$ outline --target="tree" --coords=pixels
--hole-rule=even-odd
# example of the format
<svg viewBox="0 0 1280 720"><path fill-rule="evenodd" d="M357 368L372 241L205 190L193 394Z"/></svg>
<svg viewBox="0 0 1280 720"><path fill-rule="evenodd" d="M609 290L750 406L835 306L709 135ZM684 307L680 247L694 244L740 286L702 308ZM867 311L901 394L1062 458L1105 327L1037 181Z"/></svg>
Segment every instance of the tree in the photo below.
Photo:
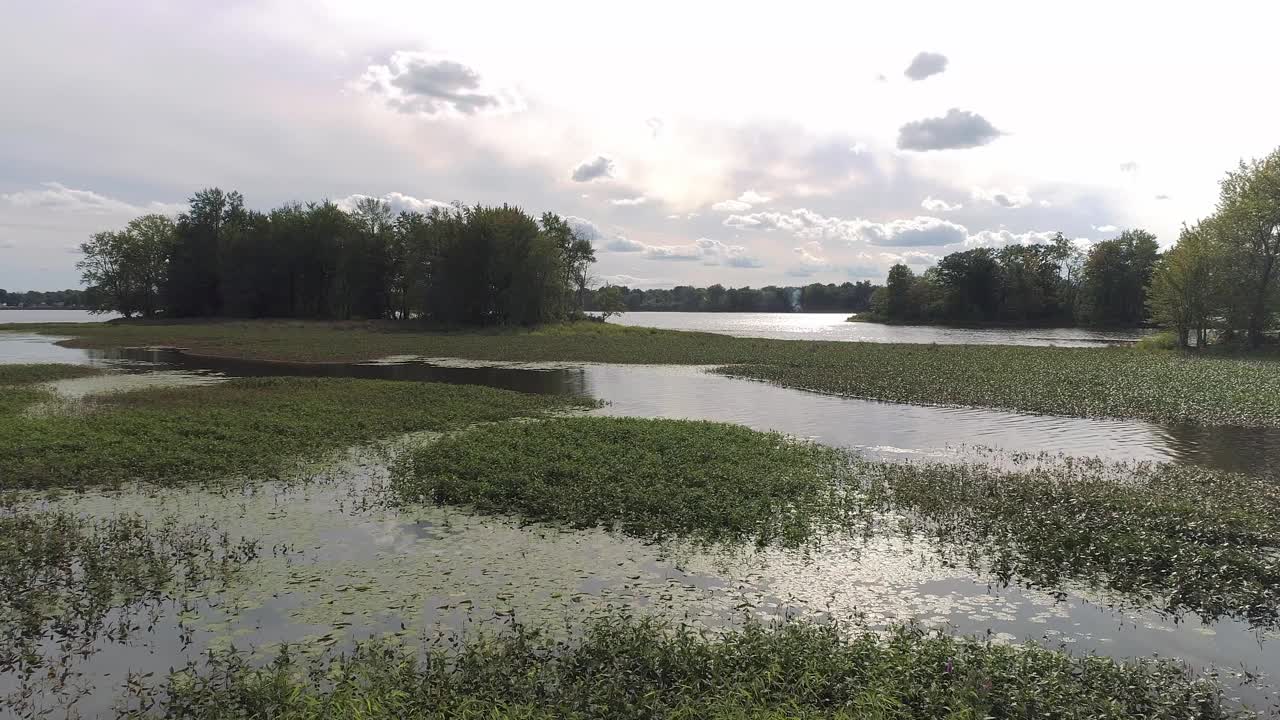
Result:
<svg viewBox="0 0 1280 720"><path fill-rule="evenodd" d="M1197 345L1203 347L1207 341L1207 329L1216 310L1217 284L1214 240L1211 229L1203 222L1191 227L1184 227L1175 246L1161 256L1155 267L1148 293L1148 301L1152 318L1159 323L1173 327L1177 333L1179 347L1189 347L1190 332L1197 332Z"/></svg>
<svg viewBox="0 0 1280 720"><path fill-rule="evenodd" d="M1081 320L1088 324L1103 326L1137 325L1146 317L1146 293L1159 251L1155 236L1143 230L1124 230L1118 238L1097 243L1090 250L1084 264L1078 311Z"/></svg>
<svg viewBox="0 0 1280 720"><path fill-rule="evenodd" d="M77 265L85 284L95 289L93 312L115 311L127 317L137 314L152 318L161 308L161 293L167 282L168 261L174 242L175 224L166 216L153 214L132 220L122 232L99 232L80 247L84 257Z"/></svg>
<svg viewBox="0 0 1280 720"><path fill-rule="evenodd" d="M1228 314L1233 325L1227 330L1234 330L1239 322L1244 322L1249 345L1256 348L1261 344L1264 333L1271 323L1276 303L1280 256L1280 148L1263 159L1240 163L1237 170L1229 173L1223 181L1213 226L1228 273L1234 280L1228 301L1233 311Z"/></svg>
<svg viewBox="0 0 1280 720"><path fill-rule="evenodd" d="M911 299L912 286L916 277L909 267L904 264L894 264L889 271L882 306L882 312L885 319L896 321L904 321L913 319L914 314Z"/></svg>
<svg viewBox="0 0 1280 720"><path fill-rule="evenodd" d="M620 314L626 311L627 306L624 300L622 288L607 285L599 290L597 294L597 308L601 313L602 318L605 320L612 316Z"/></svg>

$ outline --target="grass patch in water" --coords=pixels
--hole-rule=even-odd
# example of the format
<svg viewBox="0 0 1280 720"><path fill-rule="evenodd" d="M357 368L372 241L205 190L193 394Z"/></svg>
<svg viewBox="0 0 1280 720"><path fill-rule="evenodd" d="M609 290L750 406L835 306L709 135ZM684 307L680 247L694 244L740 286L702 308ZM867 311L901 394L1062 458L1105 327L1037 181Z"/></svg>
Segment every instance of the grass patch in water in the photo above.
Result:
<svg viewBox="0 0 1280 720"><path fill-rule="evenodd" d="M1067 461L1032 469L1008 471L980 465L865 463L862 473L870 487L869 503L909 513L922 531L936 539L939 549L956 560L968 559L1005 583L1017 578L1038 586L1057 588L1067 581L1088 582L1176 614L1192 611L1209 620L1224 616L1242 618L1261 626L1275 626L1280 619L1280 490L1274 480L1172 465L1114 466L1095 461Z"/></svg>
<svg viewBox="0 0 1280 720"><path fill-rule="evenodd" d="M0 386L8 386L25 385L48 382L56 380L95 376L102 374L101 370L88 366L64 364L0 364Z"/></svg>
<svg viewBox="0 0 1280 720"><path fill-rule="evenodd" d="M894 402L984 407L1069 416L1135 418L1164 422L1280 428L1280 363L1272 359L1141 351L1130 348L1064 348L1012 346L905 345L754 339L586 322L537 328L432 332L392 322L223 321L22 326L21 330L76 336L65 344L80 347L166 345L187 348L193 353L242 358L320 362L348 362L403 355L513 361L583 361L621 363L728 365L721 372L808 390Z"/></svg>
<svg viewBox="0 0 1280 720"><path fill-rule="evenodd" d="M28 417L14 404L0 406L0 417L0 489L78 487L140 481L165 484L211 481L248 475L271 476L290 471L300 460L326 452L414 431L442 431L519 416L532 416L583 404L584 400L523 394L481 387L422 383L342 379L269 378L236 380L197 388L155 388L95 397L85 413Z"/></svg>
<svg viewBox="0 0 1280 720"><path fill-rule="evenodd" d="M150 605L229 580L258 555L257 543L244 539L235 540L205 523L180 523L174 519L150 520L129 513L91 521L73 513L50 511L0 515L0 625L0 673L30 674L47 665L47 654L69 658L104 635L122 643L130 633L138 630L134 612L141 606ZM114 609L126 612L106 620Z"/></svg>
<svg viewBox="0 0 1280 720"><path fill-rule="evenodd" d="M550 419L533 423L508 422L475 428L418 448L405 457L395 473L395 491L400 500L466 505L483 512L518 513L532 521L559 521L577 526L616 525L626 533L648 539L689 536L708 541L745 539L794 547L806 541L831 507L838 506L848 465L845 455L832 449L734 425L705 422L650 419L578 417Z"/></svg>
<svg viewBox="0 0 1280 720"><path fill-rule="evenodd" d="M308 659L286 650L266 667L254 667L243 653L212 655L204 666L176 671L156 690L133 682L128 702L137 717L248 718L533 718L759 718L1149 718L1191 720L1250 716L1227 707L1219 685L1167 660L1118 661L1096 656L1075 656L1032 645L1011 647L899 626L887 634L847 633L837 627L794 621L770 628L757 624L716 637L614 614L593 621L574 640L558 641L518 626L506 632L416 653L374 641L349 654Z"/></svg>

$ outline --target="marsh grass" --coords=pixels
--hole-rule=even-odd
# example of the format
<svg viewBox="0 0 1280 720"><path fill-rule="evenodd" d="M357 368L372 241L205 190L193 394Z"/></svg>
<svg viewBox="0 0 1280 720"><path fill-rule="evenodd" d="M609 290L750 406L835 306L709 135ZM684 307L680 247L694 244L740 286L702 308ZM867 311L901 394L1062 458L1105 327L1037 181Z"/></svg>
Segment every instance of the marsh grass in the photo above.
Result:
<svg viewBox="0 0 1280 720"><path fill-rule="evenodd" d="M864 463L860 474L867 479L869 504L909 513L919 530L935 538L938 550L952 559L980 567L1005 584L1016 578L1037 586L1058 588L1068 581L1090 583L1175 614L1193 611L1207 621L1224 616L1241 618L1260 626L1276 626L1280 609L1280 490L1273 479L1169 465L1116 465L1068 460L1027 470L1006 471L982 465Z"/></svg>
<svg viewBox="0 0 1280 720"><path fill-rule="evenodd" d="M244 653L213 654L204 666L178 670L157 687L133 681L129 701L134 717L323 719L328 718L597 718L615 720L665 718L993 718L1150 718L1190 720L1249 716L1226 705L1219 685L1169 661L1139 660L1122 662L1095 656L1074 656L1033 645L1013 647L899 626L884 634L845 631L836 626L793 621L769 627L756 624L714 637L654 621L612 614L597 618L572 640L562 641L518 625L504 633L413 651L380 642L365 643L352 653L310 659L286 649L264 668L252 665Z"/></svg>
<svg viewBox="0 0 1280 720"><path fill-rule="evenodd" d="M48 382L56 380L94 376L103 374L101 370L88 366L64 364L0 364L0 386L8 386L25 385Z"/></svg>
<svg viewBox="0 0 1280 720"><path fill-rule="evenodd" d="M622 363L718 365L724 373L807 390L894 402L998 408L1037 413L1085 417L1139 418L1161 422L1280 428L1280 362L1265 356L1238 357L1143 351L1131 348L1067 348L1008 346L910 345L772 340L632 327L590 322L526 329L432 332L409 325L384 322L229 321L225 322L91 324L26 327L22 329L76 336L65 344L80 347L166 345L214 356L317 362L354 362L396 355L520 361L581 361Z"/></svg>
<svg viewBox="0 0 1280 720"><path fill-rule="evenodd" d="M264 378L235 380L203 387L145 389L91 398L85 412L48 416L32 416L21 413L22 403L11 403L0 412L0 490L20 488L83 487L141 481L163 484L211 482L241 477L268 478L286 474L303 459L334 450L410 432L452 430L472 424L583 406L585 401L559 397L537 396L474 386L348 379ZM38 389L30 388L28 402L38 398Z"/></svg>
<svg viewBox="0 0 1280 720"><path fill-rule="evenodd" d="M256 559L260 550L254 540L232 537L203 522L180 522L172 518L152 520L128 513L95 520L56 510L37 512L19 512L0 516L0 601L0 672L30 676L51 662L64 665L82 648L91 646L101 637L121 641L140 628L135 621L141 609L191 592L215 589L238 575L245 565Z"/></svg>
<svg viewBox="0 0 1280 720"><path fill-rule="evenodd" d="M848 464L843 453L818 445L723 423L651 419L578 417L549 419L531 423L509 422L479 427L441 439L410 452L395 470L393 485L400 501L466 505L481 512L518 513L532 521L558 521L581 527L606 525L645 539L689 537L705 541L740 540L798 546L829 521L834 508L841 507Z"/></svg>

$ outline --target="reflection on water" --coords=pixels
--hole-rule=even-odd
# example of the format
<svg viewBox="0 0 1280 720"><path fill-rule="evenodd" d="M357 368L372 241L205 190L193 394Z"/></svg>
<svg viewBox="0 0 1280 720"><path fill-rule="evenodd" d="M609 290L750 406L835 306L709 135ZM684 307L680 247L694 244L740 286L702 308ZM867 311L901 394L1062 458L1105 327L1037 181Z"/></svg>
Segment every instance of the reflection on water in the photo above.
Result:
<svg viewBox="0 0 1280 720"><path fill-rule="evenodd" d="M1136 342L1147 330L1093 330L1085 328L959 328L932 326L900 326L861 322L846 322L847 313L720 313L698 312L630 312L610 318L609 322L625 325L677 330L708 332L734 336L796 340L814 340L880 343L1046 345L1070 347L1096 347Z"/></svg>
<svg viewBox="0 0 1280 720"><path fill-rule="evenodd" d="M251 536L270 549L228 591L189 597L153 609L153 628L118 642L100 636L85 657L69 659L75 684L87 689L79 709L87 715L107 707L129 673L163 672L198 660L205 649L235 645L268 657L281 642L311 641L316 650L384 633L412 639L510 620L554 629L610 607L657 614L711 629L735 625L750 615L766 620L792 616L837 619L880 627L892 622L912 621L1005 641L1031 640L1120 657L1158 655L1180 657L1196 668L1233 667L1251 670L1280 668L1280 646L1266 642L1244 624L1225 620L1206 627L1191 617L1180 623L1145 610L1116 610L1083 588L1059 598L1039 590L991 587L964 568L941 564L929 539L888 534L826 537L818 546L800 550L654 545L598 529L578 530L473 515L461 510L431 507L388 509L363 504L389 476L378 454L352 452L324 477L306 485L269 483L239 492L144 487L112 492L68 495L53 502L61 509L94 517L128 511L150 517L198 518L235 537ZM0 696L18 689L18 677L0 675Z"/></svg>
<svg viewBox="0 0 1280 720"><path fill-rule="evenodd" d="M977 409L916 406L823 395L708 373L705 368L685 366L593 365L514 366L505 363L416 361L351 364L307 364L196 357L172 350L121 349L108 351L82 351L90 361L122 369L172 369L237 377L281 375L350 377L476 384L533 393L582 395L608 402L598 413L609 415L712 420L741 424L760 430L773 430L882 457L946 458L976 447L997 448L1008 453L1060 453L1113 460L1176 461L1240 471L1264 468L1280 461L1280 429L1168 426L1140 421L1073 418Z"/></svg>

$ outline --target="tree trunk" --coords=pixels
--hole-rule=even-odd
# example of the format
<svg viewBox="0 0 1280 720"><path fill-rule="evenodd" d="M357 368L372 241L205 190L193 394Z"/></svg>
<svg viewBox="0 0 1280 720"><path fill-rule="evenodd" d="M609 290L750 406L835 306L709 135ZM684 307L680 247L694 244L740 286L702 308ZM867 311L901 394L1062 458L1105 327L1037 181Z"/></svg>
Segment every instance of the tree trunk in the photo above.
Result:
<svg viewBox="0 0 1280 720"><path fill-rule="evenodd" d="M1190 329L1187 327L1178 327L1177 331L1178 333L1178 343L1179 347L1185 349L1189 347L1189 339Z"/></svg>

